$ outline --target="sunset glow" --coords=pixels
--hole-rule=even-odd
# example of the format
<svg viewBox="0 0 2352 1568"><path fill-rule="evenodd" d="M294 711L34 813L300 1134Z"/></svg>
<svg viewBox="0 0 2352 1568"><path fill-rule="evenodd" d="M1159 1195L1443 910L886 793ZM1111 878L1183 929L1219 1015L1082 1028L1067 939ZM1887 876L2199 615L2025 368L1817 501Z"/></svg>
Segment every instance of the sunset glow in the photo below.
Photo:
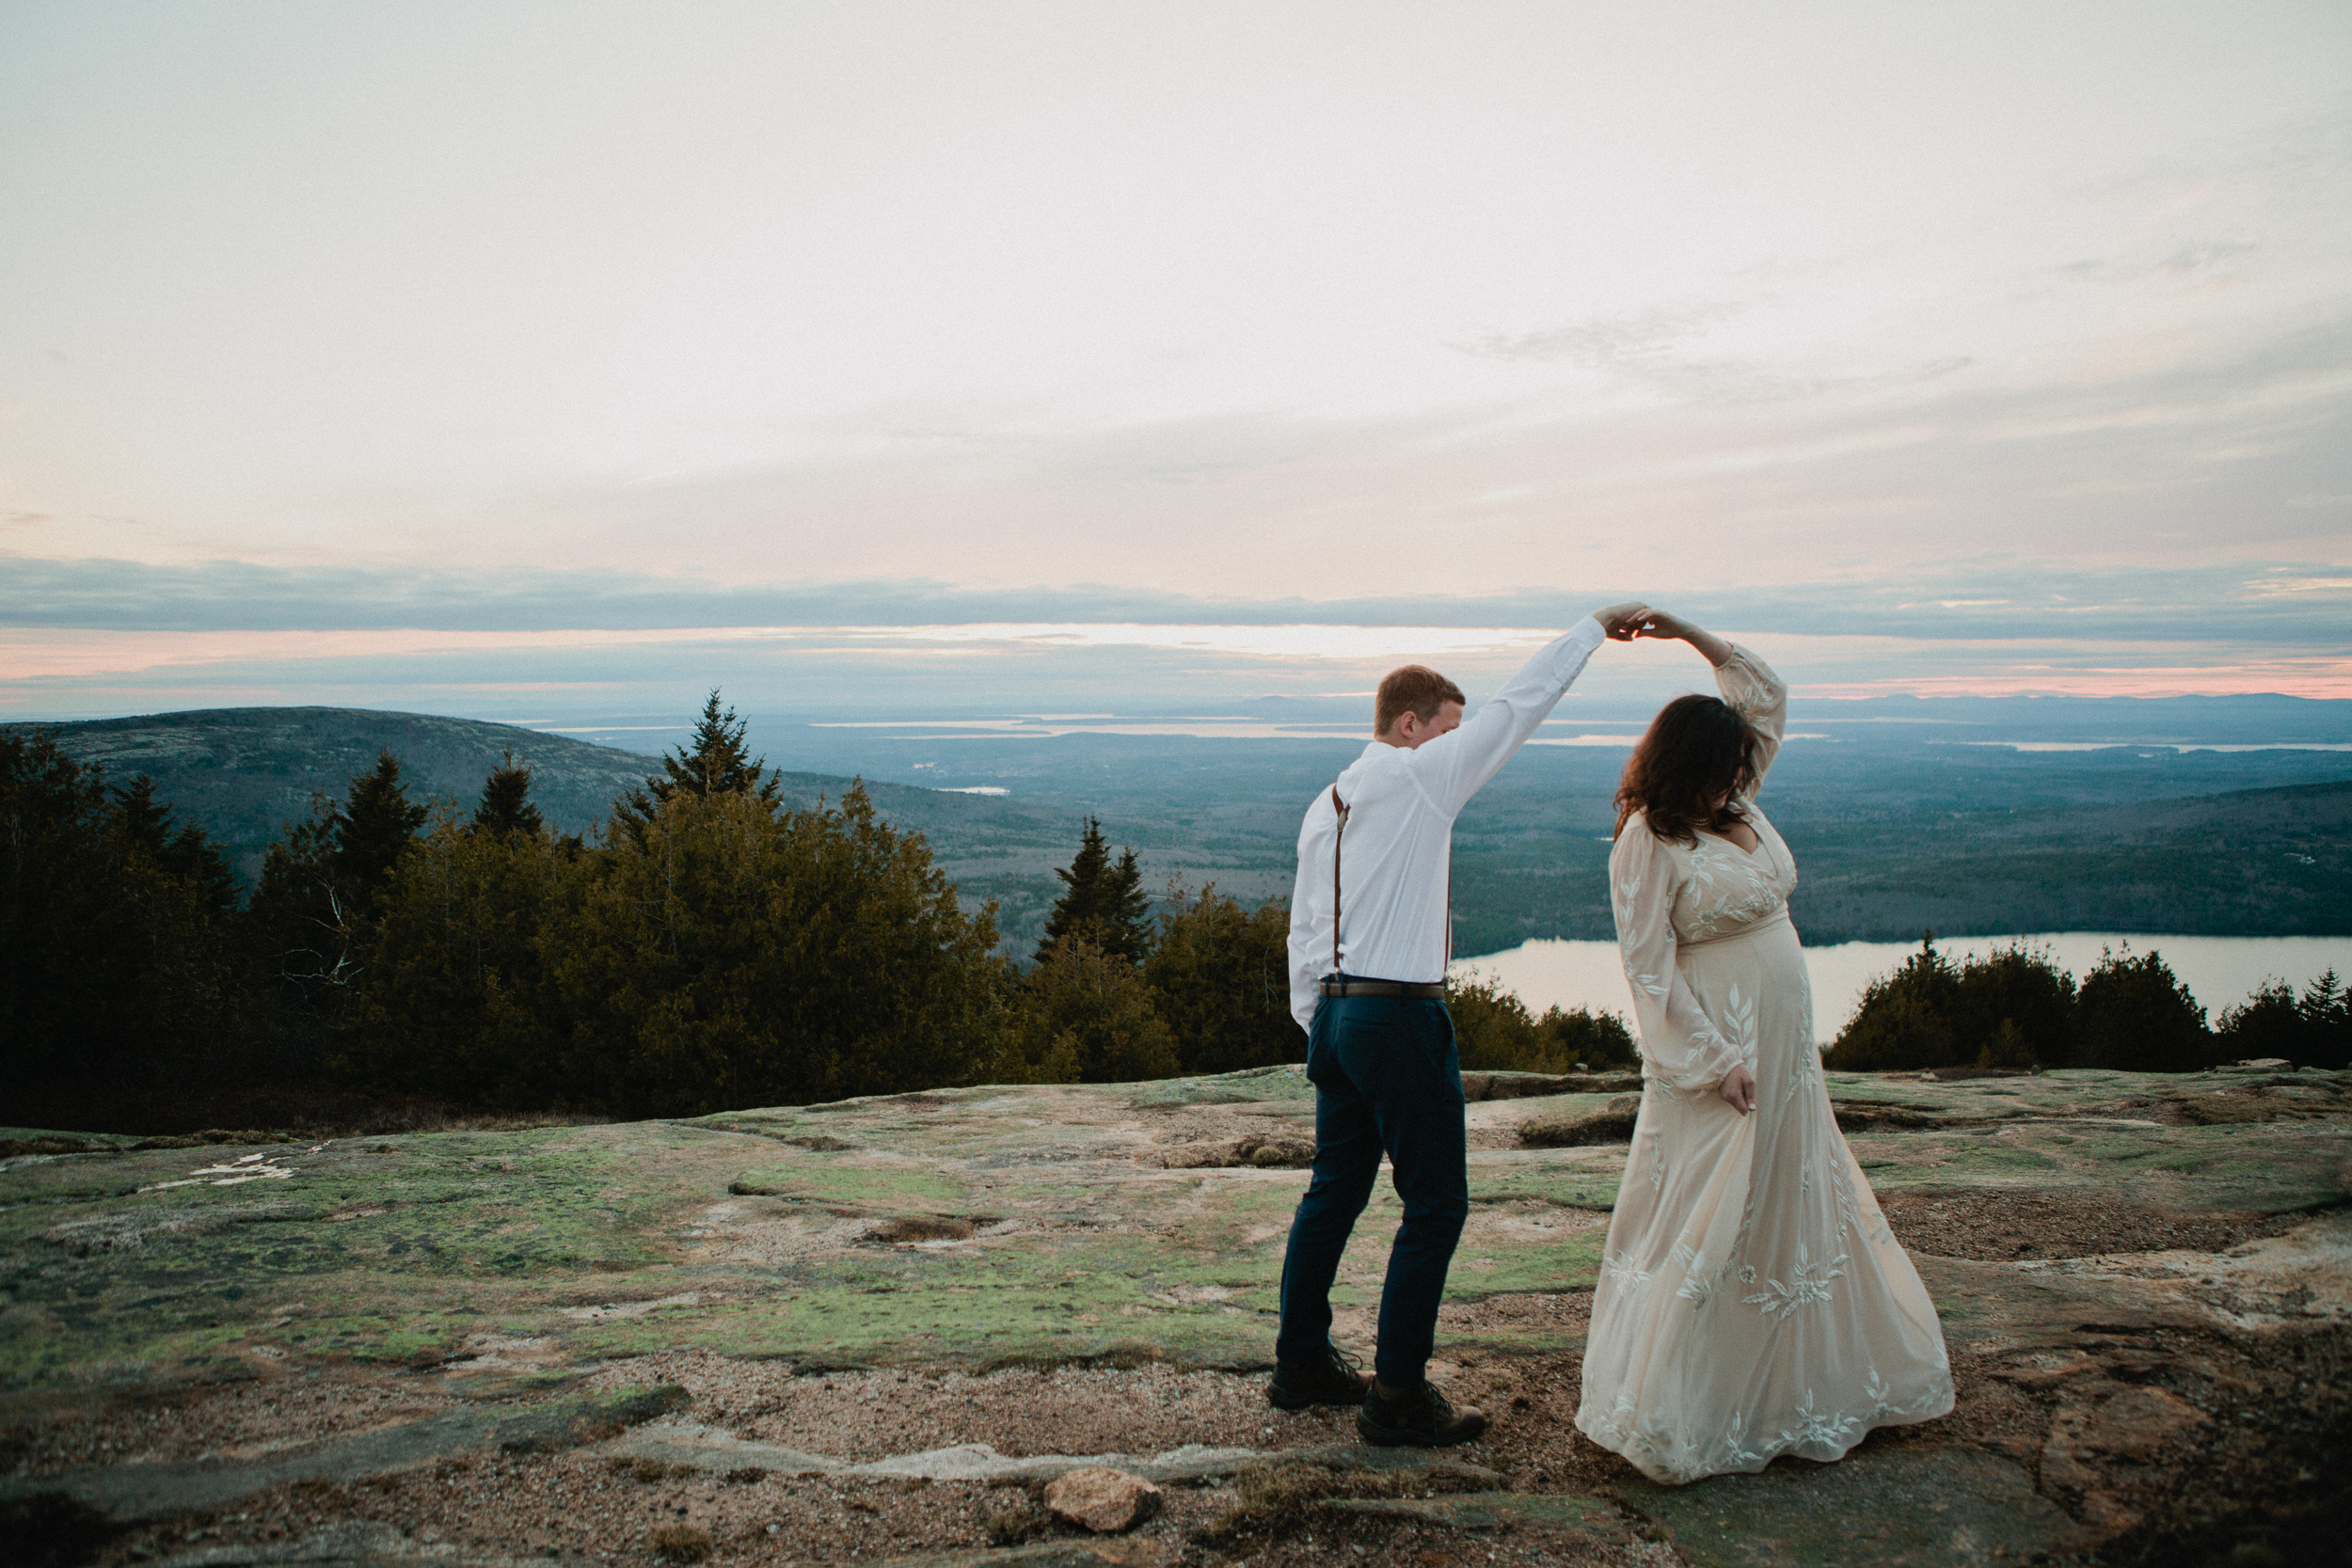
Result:
<svg viewBox="0 0 2352 1568"><path fill-rule="evenodd" d="M1478 679L1596 603L1641 594L1748 629L1811 694L2352 692L2352 103L2344 91L2352 11L2323 4L1989 6L1936 12L1494 4L1472 16L1381 7L644 8L596 0L559 8L12 8L0 20L0 713L61 717L222 700L472 704L535 689L672 706L716 684L842 705L918 700L911 671L952 668L966 698L1121 704L1182 688L1172 658L1198 657L1210 693L1314 690L1402 657L1447 658Z"/></svg>

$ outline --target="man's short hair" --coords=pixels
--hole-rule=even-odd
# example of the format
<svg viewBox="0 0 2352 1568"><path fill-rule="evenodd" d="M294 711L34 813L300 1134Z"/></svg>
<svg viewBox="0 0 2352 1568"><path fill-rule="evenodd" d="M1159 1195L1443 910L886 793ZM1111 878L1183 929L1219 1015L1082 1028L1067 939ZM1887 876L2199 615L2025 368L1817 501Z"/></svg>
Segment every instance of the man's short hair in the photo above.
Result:
<svg viewBox="0 0 2352 1568"><path fill-rule="evenodd" d="M1375 735L1387 735L1406 711L1413 713L1423 724L1435 720L1444 703L1466 704L1467 700L1459 686L1430 668L1417 664L1399 667L1385 676L1378 687L1375 701Z"/></svg>

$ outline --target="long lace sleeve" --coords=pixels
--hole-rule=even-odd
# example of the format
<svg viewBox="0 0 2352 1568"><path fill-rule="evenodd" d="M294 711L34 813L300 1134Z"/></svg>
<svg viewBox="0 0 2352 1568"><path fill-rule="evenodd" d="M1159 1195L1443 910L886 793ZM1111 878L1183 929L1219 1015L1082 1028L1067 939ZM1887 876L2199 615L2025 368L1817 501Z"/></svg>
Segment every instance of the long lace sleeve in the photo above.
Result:
<svg viewBox="0 0 2352 1568"><path fill-rule="evenodd" d="M1680 973L1676 962L1677 940L1669 916L1675 890L1672 859L1638 816L1620 831L1610 862L1613 906L1623 962L1632 998L1645 1075L1677 1090L1704 1090L1713 1088L1737 1065L1751 1057L1724 1039Z"/></svg>
<svg viewBox="0 0 2352 1568"><path fill-rule="evenodd" d="M1752 796L1759 789L1783 743L1786 729L1787 688L1779 676L1749 649L1733 643L1731 656L1715 673L1719 690L1724 702L1741 714L1759 736L1757 767L1745 793Z"/></svg>

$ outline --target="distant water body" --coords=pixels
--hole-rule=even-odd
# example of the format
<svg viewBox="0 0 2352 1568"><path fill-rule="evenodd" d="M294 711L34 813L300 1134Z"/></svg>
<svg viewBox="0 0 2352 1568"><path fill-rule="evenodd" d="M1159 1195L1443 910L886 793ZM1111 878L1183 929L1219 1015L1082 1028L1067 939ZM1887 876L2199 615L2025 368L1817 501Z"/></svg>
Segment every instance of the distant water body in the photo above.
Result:
<svg viewBox="0 0 2352 1568"><path fill-rule="evenodd" d="M2269 978L2283 978L2299 990L2310 978L2332 966L2340 977L2352 976L2352 937L2229 937L2069 932L1938 940L1938 950L1956 964L1964 955L1981 955L2014 942L2048 946L2060 965L2079 979L2099 963L2105 948L2159 953L2214 1021ZM1629 995L1613 942L1545 940L1454 963L1454 974L1472 970L1499 978L1536 1013L1554 1004L1569 1011L1581 1006L1630 1016ZM1852 942L1804 949L1816 1001L1816 1028L1823 1041L1833 1038L1851 1016L1868 982L1896 969L1916 949L1916 943Z"/></svg>

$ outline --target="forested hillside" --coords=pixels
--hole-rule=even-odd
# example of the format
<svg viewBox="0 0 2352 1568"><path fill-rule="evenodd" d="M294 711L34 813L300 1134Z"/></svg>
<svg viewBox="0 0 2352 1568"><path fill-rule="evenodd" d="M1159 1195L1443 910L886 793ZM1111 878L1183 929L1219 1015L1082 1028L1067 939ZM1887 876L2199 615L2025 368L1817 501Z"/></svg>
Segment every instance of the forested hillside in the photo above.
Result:
<svg viewBox="0 0 2352 1568"><path fill-rule="evenodd" d="M2352 932L2352 753L2314 751L2184 750L2142 744L2054 752L1921 739L1911 723L1851 724L1835 738L1792 739L1762 800L1801 863L1795 913L1808 941L1911 940L1926 927L1949 935L2060 929L2263 935ZM1022 956L1036 947L1081 823L1095 816L1112 846L1133 846L1153 895L1173 877L1255 903L1289 893L1297 820L1306 801L1361 749L1361 739L1225 740L1181 736L1065 736L1048 739L910 740L808 729L772 731L782 761L824 768L780 775L785 804L840 799L850 772L863 773L880 816L923 835L969 910L993 898L1004 952ZM111 779L153 774L159 796L216 837L249 883L264 845L323 788L334 792L388 749L400 758L413 792L472 809L485 776L509 749L533 768L533 795L555 830L582 832L659 766L657 757L506 725L419 715L313 708L215 710L52 726L69 755L105 763ZM1603 881L1620 748L1529 746L1471 804L1457 826L1454 891L1458 955L1492 952L1534 937L1607 938L1613 933Z"/></svg>
<svg viewBox="0 0 2352 1568"><path fill-rule="evenodd" d="M387 751L399 759L410 794L469 813L478 804L485 778L509 754L532 769L532 799L555 832L583 834L612 815L613 800L660 770L658 757L512 725L430 715L321 707L214 709L51 725L6 725L0 733L49 733L76 763L100 765L117 784L146 773L182 819L202 826L247 884L258 875L263 851L289 823L308 818L315 791L335 796ZM1022 820L1035 812L977 797L881 783L869 790L884 817L914 832L950 827L949 838L977 843L995 839L999 822L1014 837L1025 827L1061 849L1071 834L1059 813L1048 827ZM839 800L852 781L820 774L782 774L781 799L792 807Z"/></svg>

